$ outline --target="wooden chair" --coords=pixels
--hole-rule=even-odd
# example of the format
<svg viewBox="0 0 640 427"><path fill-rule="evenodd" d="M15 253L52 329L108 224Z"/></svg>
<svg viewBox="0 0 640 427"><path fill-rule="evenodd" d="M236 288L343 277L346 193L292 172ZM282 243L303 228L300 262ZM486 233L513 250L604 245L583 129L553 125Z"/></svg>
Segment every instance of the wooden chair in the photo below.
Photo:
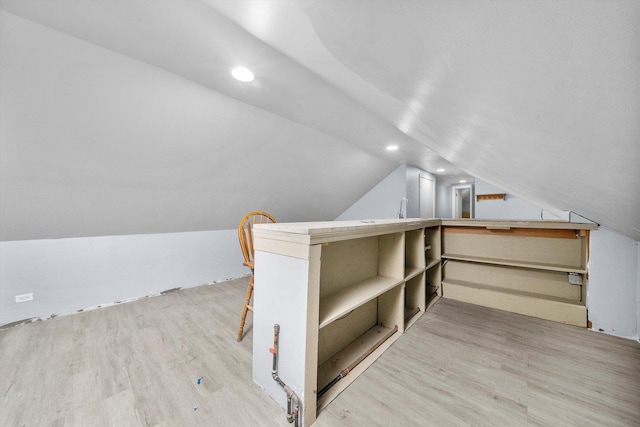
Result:
<svg viewBox="0 0 640 427"><path fill-rule="evenodd" d="M260 211L254 211L245 215L241 220L238 227L238 236L240 245L245 261L243 264L251 269L251 276L243 310L239 329L237 337L238 342L242 340L245 322L248 310L253 312L253 308L250 304L253 292L254 284L254 258L253 235L252 228L254 224L271 223L277 222L270 214Z"/></svg>

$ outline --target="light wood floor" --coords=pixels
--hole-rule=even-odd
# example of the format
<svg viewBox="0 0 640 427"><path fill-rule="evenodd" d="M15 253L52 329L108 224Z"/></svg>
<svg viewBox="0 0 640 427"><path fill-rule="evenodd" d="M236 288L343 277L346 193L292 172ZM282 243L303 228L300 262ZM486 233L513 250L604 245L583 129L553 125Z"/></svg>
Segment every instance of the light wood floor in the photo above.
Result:
<svg viewBox="0 0 640 427"><path fill-rule="evenodd" d="M283 410L253 384L251 377L251 316L245 339L239 344L235 340L247 279L238 280L185 290L98 310L0 330L0 426L288 426ZM590 331L443 299L427 313L354 383L322 412L314 426L455 426L459 425L640 426L640 344Z"/></svg>

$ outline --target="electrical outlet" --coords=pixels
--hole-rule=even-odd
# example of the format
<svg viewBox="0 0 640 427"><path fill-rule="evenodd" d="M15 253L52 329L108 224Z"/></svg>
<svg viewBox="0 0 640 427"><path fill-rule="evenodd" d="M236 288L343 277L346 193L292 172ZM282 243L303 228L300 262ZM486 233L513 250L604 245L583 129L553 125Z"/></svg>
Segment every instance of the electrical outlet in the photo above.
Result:
<svg viewBox="0 0 640 427"><path fill-rule="evenodd" d="M15 298L15 303L18 303L34 300L33 293L28 293L26 294L16 295Z"/></svg>

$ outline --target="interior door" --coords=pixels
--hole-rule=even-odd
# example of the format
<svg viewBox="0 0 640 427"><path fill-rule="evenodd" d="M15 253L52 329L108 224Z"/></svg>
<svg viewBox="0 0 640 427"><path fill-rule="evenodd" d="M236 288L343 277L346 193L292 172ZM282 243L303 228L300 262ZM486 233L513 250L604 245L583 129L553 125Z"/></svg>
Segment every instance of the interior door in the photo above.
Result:
<svg viewBox="0 0 640 427"><path fill-rule="evenodd" d="M435 182L432 178L425 176L420 175L420 181L419 214L421 218L435 218Z"/></svg>

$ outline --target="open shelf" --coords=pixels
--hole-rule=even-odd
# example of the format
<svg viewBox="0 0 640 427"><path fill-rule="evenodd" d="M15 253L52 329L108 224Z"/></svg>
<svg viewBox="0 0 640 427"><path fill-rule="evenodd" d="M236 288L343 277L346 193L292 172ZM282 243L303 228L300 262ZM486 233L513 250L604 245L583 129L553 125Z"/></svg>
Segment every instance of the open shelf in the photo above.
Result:
<svg viewBox="0 0 640 427"><path fill-rule="evenodd" d="M570 299L577 302L584 301L582 297L582 286L569 283L568 273L563 271L556 271L507 266L494 264L487 264L449 259L442 272L445 280L455 280L463 282L470 282L508 290L528 292L541 297L554 297Z"/></svg>
<svg viewBox="0 0 640 427"><path fill-rule="evenodd" d="M504 288L464 281L444 278L443 283L443 297L503 310L579 326L586 326L586 308L581 302L570 299Z"/></svg>
<svg viewBox="0 0 640 427"><path fill-rule="evenodd" d="M417 229L415 230L407 231L405 234L405 270L409 271L419 269L424 270L425 262L425 254L424 233L423 229ZM406 274L406 279L410 278L408 274Z"/></svg>
<svg viewBox="0 0 640 427"><path fill-rule="evenodd" d="M376 276L368 279L345 288L333 294L324 297L320 299L319 312L319 328L322 328L339 318L347 314L356 308L377 297L389 290L401 284L404 280L382 276Z"/></svg>
<svg viewBox="0 0 640 427"><path fill-rule="evenodd" d="M404 318L405 328L406 328L413 324L418 317L425 312L426 304L425 281L426 276L424 272L422 272L406 282L404 296Z"/></svg>
<svg viewBox="0 0 640 427"><path fill-rule="evenodd" d="M374 345L385 335L391 333L393 329L380 325L375 325L359 337L346 347L338 352L318 367L317 378L317 388L318 392L331 382L341 371L349 366ZM357 377L358 373L365 369L382 354L385 349L399 337L400 333L396 332L380 346L377 350L372 353L353 369L352 374L348 375L333 386L318 399L318 407L321 408L323 403L331 400Z"/></svg>
<svg viewBox="0 0 640 427"><path fill-rule="evenodd" d="M546 263L531 262L518 260L503 259L487 257L464 255L446 253L442 254L442 258L454 260L466 261L487 264L500 265L543 270L565 272L573 272L582 274L586 274L587 270L581 267L566 265Z"/></svg>
<svg viewBox="0 0 640 427"><path fill-rule="evenodd" d="M269 348L274 324L282 326L281 344L289 359L297 361L295 369L289 370L286 379L291 388L300 391L303 425L313 425L318 413L343 391L432 306L444 297L575 325L586 326L586 276L582 276L582 284L574 284L567 273L586 273L589 231L594 225L561 223L423 219L256 225L256 277L260 278L261 297L255 299L256 311L261 317L254 322L253 348ZM272 358L269 352L253 353L254 381L279 402L284 400L281 388L273 382L271 375ZM350 372L343 378L335 379L347 367Z"/></svg>

